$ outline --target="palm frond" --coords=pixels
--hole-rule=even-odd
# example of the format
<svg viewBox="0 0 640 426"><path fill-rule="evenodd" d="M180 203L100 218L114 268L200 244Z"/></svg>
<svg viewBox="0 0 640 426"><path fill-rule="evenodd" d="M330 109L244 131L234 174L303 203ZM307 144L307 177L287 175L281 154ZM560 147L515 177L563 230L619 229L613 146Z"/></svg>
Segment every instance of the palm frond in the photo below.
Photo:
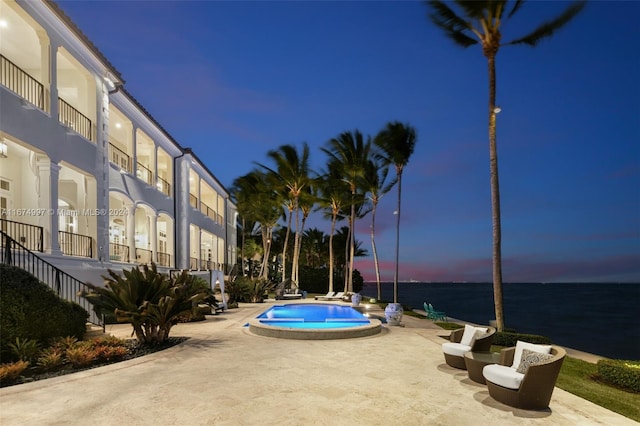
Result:
<svg viewBox="0 0 640 426"><path fill-rule="evenodd" d="M525 1L526 0L516 0L513 6L507 16L509 18L510 18L524 5Z"/></svg>
<svg viewBox="0 0 640 426"><path fill-rule="evenodd" d="M467 47L472 45L478 43L478 40L467 35L464 31L473 31L473 28L471 24L460 17L442 1L438 0L431 0L426 3L433 11L427 15L434 24L444 30L445 34L460 46Z"/></svg>
<svg viewBox="0 0 640 426"><path fill-rule="evenodd" d="M561 15L554 19L543 23L530 33L525 36L505 44L509 45L518 44L526 44L530 46L536 46L539 42L545 38L550 37L558 30L569 22L583 9L586 4L586 0L581 0L572 3Z"/></svg>
<svg viewBox="0 0 640 426"><path fill-rule="evenodd" d="M484 12L492 8L496 7L496 3L505 2L503 1L488 1L466 0L456 0L455 2L460 8L464 10L466 16L479 20L485 17Z"/></svg>

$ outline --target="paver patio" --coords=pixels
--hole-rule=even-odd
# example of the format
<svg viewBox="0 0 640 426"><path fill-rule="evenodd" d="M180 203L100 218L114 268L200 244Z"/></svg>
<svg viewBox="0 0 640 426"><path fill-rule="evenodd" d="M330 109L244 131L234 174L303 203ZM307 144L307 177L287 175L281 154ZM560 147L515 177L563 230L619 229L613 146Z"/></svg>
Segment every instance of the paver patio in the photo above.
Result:
<svg viewBox="0 0 640 426"><path fill-rule="evenodd" d="M199 323L179 324L172 329L172 336L190 336L189 340L180 345L157 353L107 366L46 380L0 389L0 422L3 426L32 424L47 425L336 425L504 425L537 424L572 425L637 425L633 421L557 388L554 392L549 410L540 412L519 410L501 404L490 398L486 386L471 382L466 372L447 367L441 352L442 336L449 334L429 321L404 316L404 327L385 328L379 336L356 339L321 341L283 340L252 335L243 325L271 305L267 304L245 304ZM131 326L108 326L107 331L120 337L130 337Z"/></svg>

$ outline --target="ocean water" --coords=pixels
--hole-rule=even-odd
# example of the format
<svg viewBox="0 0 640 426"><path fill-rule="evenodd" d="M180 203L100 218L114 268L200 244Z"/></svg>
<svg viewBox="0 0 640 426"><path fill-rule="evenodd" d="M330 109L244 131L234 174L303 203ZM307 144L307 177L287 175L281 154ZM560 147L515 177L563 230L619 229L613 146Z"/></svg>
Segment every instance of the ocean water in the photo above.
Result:
<svg viewBox="0 0 640 426"><path fill-rule="evenodd" d="M549 337L553 343L610 358L640 360L640 284L598 283L503 283L503 294L505 327L524 333L538 334ZM491 283L399 283L398 294L399 302L415 309L423 309L423 301L431 303L436 310L443 311L451 317L479 324L487 324L495 318L493 300L493 288ZM382 283L382 299L388 301L393 299L393 283ZM366 283L361 295L368 297L377 297L376 283Z"/></svg>

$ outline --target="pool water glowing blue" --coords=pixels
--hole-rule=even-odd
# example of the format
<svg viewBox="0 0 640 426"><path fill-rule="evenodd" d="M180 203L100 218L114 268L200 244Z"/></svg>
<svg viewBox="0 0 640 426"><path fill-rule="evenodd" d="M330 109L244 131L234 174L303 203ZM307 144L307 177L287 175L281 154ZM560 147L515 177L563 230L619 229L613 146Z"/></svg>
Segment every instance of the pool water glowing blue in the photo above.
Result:
<svg viewBox="0 0 640 426"><path fill-rule="evenodd" d="M265 336L295 339L335 339L367 336L380 333L380 321L371 319L349 306L333 304L320 304L303 303L299 304L292 304L276 305L261 314L254 320L250 321L250 329L253 333Z"/></svg>

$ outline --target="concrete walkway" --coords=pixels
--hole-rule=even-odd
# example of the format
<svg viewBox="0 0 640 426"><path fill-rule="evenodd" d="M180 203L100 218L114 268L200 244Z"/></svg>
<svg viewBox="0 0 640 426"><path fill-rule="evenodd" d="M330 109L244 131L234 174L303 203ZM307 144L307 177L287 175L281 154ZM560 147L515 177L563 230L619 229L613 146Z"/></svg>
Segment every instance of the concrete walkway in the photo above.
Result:
<svg viewBox="0 0 640 426"><path fill-rule="evenodd" d="M198 323L178 324L172 331L172 336L190 336L189 340L180 345L157 353L107 366L55 378L0 389L0 425L11 425L321 425L517 425L524 424L585 425L638 425L631 420L556 388L548 410L539 412L514 409L494 401L485 387L469 380L466 372L448 367L444 362L441 350L442 337L449 334L429 321L405 316L402 327L385 328L380 335L366 338L328 341L304 341L267 338L253 335L243 325L267 308L270 304L247 304ZM129 338L131 327L109 326L108 333Z"/></svg>

